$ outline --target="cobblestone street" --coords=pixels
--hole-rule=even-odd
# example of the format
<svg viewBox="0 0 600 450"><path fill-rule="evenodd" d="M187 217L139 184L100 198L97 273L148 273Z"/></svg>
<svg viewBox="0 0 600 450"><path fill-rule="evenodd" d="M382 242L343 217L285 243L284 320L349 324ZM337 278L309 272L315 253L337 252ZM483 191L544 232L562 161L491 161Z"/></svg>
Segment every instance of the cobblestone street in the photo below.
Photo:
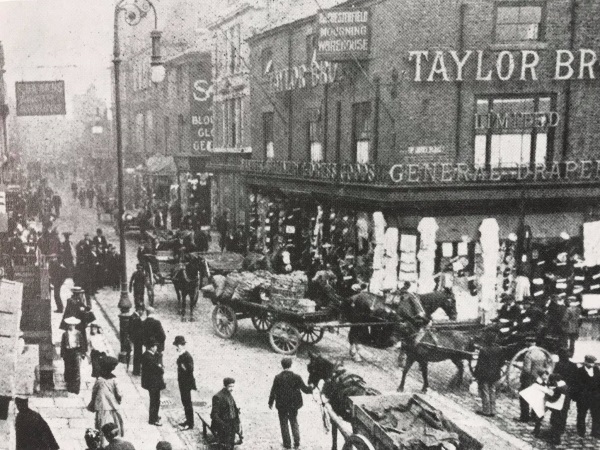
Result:
<svg viewBox="0 0 600 450"><path fill-rule="evenodd" d="M211 322L212 303L201 297L192 318L189 313L183 318L179 315L173 288L168 285L156 287L155 307L167 334L166 348L164 354L166 388L161 408L164 426L159 429L147 424L147 393L139 387L139 377L134 377L120 364L117 374L125 392L123 405L127 437L140 449L151 448L160 439L170 440L176 449L202 448L199 425L194 431L178 432L176 426L183 416L176 380L175 350L171 343L176 335L183 334L189 342L188 349L195 359L198 390L193 397L196 410L208 418L211 396L219 390L223 377L232 376L237 380L235 396L240 407L245 439L243 448L251 450L281 449L277 414L268 409L267 401L272 378L280 369L279 362L281 358L270 349L266 336L256 331L249 320L240 321L238 333L230 340L221 339L213 333ZM48 419L64 449L81 449L84 429L93 425L93 415L85 411L92 383L89 366L85 362L82 366L85 387L79 396L57 394L53 397L35 398L31 404ZM325 338L312 349L334 359L341 359L349 371L359 374L372 386L381 391L395 391L401 375L395 351L363 348L364 362L356 363L349 358L346 332L326 333ZM466 414L479 421L487 420L471 413L480 408L479 397L469 392L470 374L467 368L464 384L460 389L451 390L447 387L457 370L449 361L430 365L431 395L443 395L464 409ZM532 436L532 427L512 421L518 414L518 401L502 394L498 404L498 416L490 420L502 430L520 439L515 446L521 448L554 448ZM305 406L299 413L303 448L317 450L330 448L330 436L325 433L317 403L305 396ZM116 356L119 350L118 331L119 321L118 292L104 288L97 296L94 311ZM98 226L103 227L109 241L117 243L114 231L108 224L98 224L95 211L68 204L58 224L59 230L72 230L75 243L81 238L84 231L92 231ZM590 438L578 438L574 428L575 407L571 408L565 440L559 449L598 448L598 442ZM299 350L293 369L307 379L306 364L310 348L304 346ZM419 391L421 386L420 370L414 365L407 381L407 391ZM579 342L575 360L581 360L584 353L600 350L596 342ZM132 235L128 241L128 269L130 273L135 266L136 238ZM61 337L58 331L59 315L54 313L54 343ZM72 284L69 280L62 289L65 298ZM59 371L62 362L57 360Z"/></svg>

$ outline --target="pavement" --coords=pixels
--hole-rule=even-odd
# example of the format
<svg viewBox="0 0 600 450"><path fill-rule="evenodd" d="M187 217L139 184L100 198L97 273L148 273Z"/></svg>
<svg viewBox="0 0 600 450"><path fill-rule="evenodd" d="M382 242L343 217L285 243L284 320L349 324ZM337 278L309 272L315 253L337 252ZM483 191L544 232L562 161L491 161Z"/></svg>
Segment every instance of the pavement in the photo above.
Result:
<svg viewBox="0 0 600 450"><path fill-rule="evenodd" d="M124 393L123 411L126 439L131 441L137 449L153 449L159 440L167 440L177 449L205 449L198 426L192 431L178 432L176 425L183 417L176 380L176 351L171 344L175 335L184 335L189 342L188 349L195 360L198 391L192 392L196 411L207 416L211 398L221 387L223 377L232 376L236 379L235 397L240 409L245 438L241 449L256 450L281 449L279 426L276 412L268 409L267 400L273 376L279 372L281 356L272 352L266 336L256 331L248 319L240 321L238 333L230 340L219 339L212 331L211 316L212 304L201 297L193 315L180 316L172 286L157 286L155 306L167 334L164 356L166 388L160 408L164 426L159 428L147 424L148 395L140 386L139 377L134 377L122 363L115 372ZM431 395L440 396L462 411L467 419L515 438L514 448L531 449L585 449L600 448L600 443L592 438L579 438L575 431L575 408L572 406L562 446L551 446L532 436L532 426L512 421L518 414L518 400L502 393L498 401L498 415L490 420L471 413L480 408L479 397L469 391L470 375L466 368L464 382L457 390L448 387L456 372L454 365L447 361L429 365ZM84 449L83 436L86 428L93 427L94 417L86 408L93 382L90 365L85 362L82 366L82 392L76 396L60 390L32 398L30 404L47 419L62 449ZM349 358L346 331L328 333L313 349L328 357L341 360L347 369L363 377L369 385L383 392L396 390L403 369L397 367L396 351L363 348L364 361L358 364ZM59 231L72 231L74 243L81 239L84 231L92 232L99 226L103 228L108 240L116 244L118 240L111 225L99 224L94 210L76 206L64 195L66 205L58 224ZM299 414L303 449L331 449L331 437L324 431L318 405L306 395L304 405ZM118 355L119 292L104 288L95 298L94 312L114 353ZM600 344L596 341L579 341L576 347L575 361L581 361L586 353L600 354ZM306 364L310 347L300 347L292 369L307 379ZM421 390L420 372L415 365L407 378L406 392ZM136 240L132 235L127 244L127 259L129 272L135 267ZM54 342L59 343L59 314L53 314ZM63 299L68 297L69 281L63 287ZM57 359L57 374L61 373L61 360ZM59 390L61 381L60 374L56 380Z"/></svg>

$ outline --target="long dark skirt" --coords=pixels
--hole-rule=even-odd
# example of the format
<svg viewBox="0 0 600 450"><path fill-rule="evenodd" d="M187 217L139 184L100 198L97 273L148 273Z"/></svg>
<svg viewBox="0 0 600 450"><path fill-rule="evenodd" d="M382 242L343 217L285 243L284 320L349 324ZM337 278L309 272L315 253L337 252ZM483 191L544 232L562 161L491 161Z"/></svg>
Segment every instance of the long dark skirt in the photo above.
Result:
<svg viewBox="0 0 600 450"><path fill-rule="evenodd" d="M90 356L91 360L92 372L92 378L96 378L100 376L100 370L102 362L102 359L106 357L106 353L97 351L98 350L92 350Z"/></svg>
<svg viewBox="0 0 600 450"><path fill-rule="evenodd" d="M81 379L80 372L81 354L79 349L67 349L63 355L64 364L65 368L64 375L67 391L78 395L80 391Z"/></svg>

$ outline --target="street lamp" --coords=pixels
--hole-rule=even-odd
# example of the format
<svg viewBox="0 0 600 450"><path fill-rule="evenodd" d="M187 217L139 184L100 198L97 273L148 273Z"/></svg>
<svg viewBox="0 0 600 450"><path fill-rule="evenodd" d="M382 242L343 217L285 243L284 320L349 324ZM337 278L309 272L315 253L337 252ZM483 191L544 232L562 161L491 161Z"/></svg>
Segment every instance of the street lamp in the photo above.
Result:
<svg viewBox="0 0 600 450"><path fill-rule="evenodd" d="M118 225L121 262L121 291L118 306L121 311L120 318L120 342L121 346L119 358L123 362L127 360L131 352L128 333L129 329L130 310L132 305L128 295L126 258L126 246L123 222L124 215L123 184L123 165L121 119L120 90L120 72L121 56L119 38L119 16L122 11L126 22L132 26L136 25L152 10L154 17L154 29L151 33L152 47L151 65L152 69L151 76L153 82L158 83L164 79L164 69L160 55L160 40L161 34L157 29L157 16L155 7L150 0L121 0L115 5L114 18L114 41L113 56L115 91L115 116L117 157L118 213L117 221Z"/></svg>

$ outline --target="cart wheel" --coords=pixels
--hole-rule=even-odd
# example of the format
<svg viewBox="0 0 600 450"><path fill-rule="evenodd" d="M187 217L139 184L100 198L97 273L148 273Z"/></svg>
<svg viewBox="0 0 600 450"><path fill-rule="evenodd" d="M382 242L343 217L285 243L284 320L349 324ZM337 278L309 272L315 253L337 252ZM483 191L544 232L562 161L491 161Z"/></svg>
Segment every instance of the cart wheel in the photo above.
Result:
<svg viewBox="0 0 600 450"><path fill-rule="evenodd" d="M344 444L341 450L375 450L375 447L371 444L369 440L363 436L359 434L354 434L347 439Z"/></svg>
<svg viewBox="0 0 600 450"><path fill-rule="evenodd" d="M262 332L266 332L270 330L273 324L273 316L269 313L265 313L256 316L252 316L251 320L254 326L258 331Z"/></svg>
<svg viewBox="0 0 600 450"><path fill-rule="evenodd" d="M212 319L213 329L218 336L225 339L229 339L236 333L238 325L237 322L237 318L235 312L231 307L222 304L218 304L213 308Z"/></svg>
<svg viewBox="0 0 600 450"><path fill-rule="evenodd" d="M269 331L269 339L271 346L275 352L288 355L295 354L301 342L301 335L297 328L286 322L281 321L274 324Z"/></svg>
<svg viewBox="0 0 600 450"><path fill-rule="evenodd" d="M516 353L514 357L507 363L506 374L504 380L508 390L513 396L518 397L520 388L520 378L523 368L523 364L525 355L529 349L525 348ZM540 349L545 353L549 367L552 368L553 363L551 353L541 347Z"/></svg>
<svg viewBox="0 0 600 450"><path fill-rule="evenodd" d="M313 345L318 343L323 338L325 330L322 328L315 328L314 326L310 326L301 331L301 338L302 342Z"/></svg>

